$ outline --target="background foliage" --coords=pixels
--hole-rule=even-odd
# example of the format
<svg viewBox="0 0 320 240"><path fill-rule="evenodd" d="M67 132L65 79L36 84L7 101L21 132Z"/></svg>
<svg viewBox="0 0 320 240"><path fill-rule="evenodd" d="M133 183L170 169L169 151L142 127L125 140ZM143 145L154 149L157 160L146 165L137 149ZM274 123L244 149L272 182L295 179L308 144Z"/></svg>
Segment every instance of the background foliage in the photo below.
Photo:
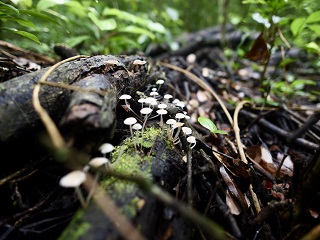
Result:
<svg viewBox="0 0 320 240"><path fill-rule="evenodd" d="M174 48L174 37L186 31L193 31L216 25L220 23L233 23L238 29L248 33L261 30L261 24L268 29L269 38L275 38L274 45L283 45L283 41L279 37L279 30L290 45L291 44L308 49L320 55L319 41L320 29L320 1L306 0L291 1L283 0L206 0L192 1L170 0L159 1L155 0L130 0L116 1L82 0L78 1L72 0L9 0L0 2L0 15L1 39L31 50L49 53L55 44L62 43L81 50L83 54L101 53L102 54L127 52L146 49L150 43L157 43L166 42ZM17 34L26 37L24 38L17 37ZM40 45L33 42L41 43Z"/></svg>

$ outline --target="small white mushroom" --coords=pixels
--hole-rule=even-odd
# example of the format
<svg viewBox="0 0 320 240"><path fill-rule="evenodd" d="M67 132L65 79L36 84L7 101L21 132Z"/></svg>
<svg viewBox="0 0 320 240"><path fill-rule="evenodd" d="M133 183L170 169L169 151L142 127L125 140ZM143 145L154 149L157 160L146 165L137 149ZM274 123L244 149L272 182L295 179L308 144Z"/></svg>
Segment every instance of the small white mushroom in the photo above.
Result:
<svg viewBox="0 0 320 240"><path fill-rule="evenodd" d="M119 99L124 100L127 108L133 112L133 111L130 107L130 105L127 100L131 99L132 97L131 96L127 94L124 94L120 96Z"/></svg>
<svg viewBox="0 0 320 240"><path fill-rule="evenodd" d="M83 171L77 170L76 170L69 173L60 179L59 184L61 186L65 188L75 188L75 190L78 196L79 200L83 207L86 207L86 202L80 189L80 185L86 180L86 175Z"/></svg>
<svg viewBox="0 0 320 240"><path fill-rule="evenodd" d="M184 108L185 107L185 103L181 101L175 104L178 108L179 107Z"/></svg>
<svg viewBox="0 0 320 240"><path fill-rule="evenodd" d="M109 159L104 157L97 157L92 159L91 159L88 164L92 167L97 168L103 165L105 165L107 169L108 166L106 165L109 163Z"/></svg>
<svg viewBox="0 0 320 240"><path fill-rule="evenodd" d="M154 91L150 93L150 96L155 96L159 95L159 93L155 91Z"/></svg>
<svg viewBox="0 0 320 240"><path fill-rule="evenodd" d="M137 100L139 101L137 102L141 103L141 108L143 108L143 104L146 102L145 98L141 98Z"/></svg>
<svg viewBox="0 0 320 240"><path fill-rule="evenodd" d="M104 156L108 153L112 152L114 148L115 147L111 144L109 143L105 143L103 144L99 147L100 152L104 155Z"/></svg>
<svg viewBox="0 0 320 240"><path fill-rule="evenodd" d="M128 117L130 118L126 118L124 121L124 124L127 125L129 125L130 129L131 137L133 138L132 124L133 126L136 122L137 124L137 119L133 117ZM136 145L134 141L133 142L136 149Z"/></svg>
<svg viewBox="0 0 320 240"><path fill-rule="evenodd" d="M138 141L137 131L141 129L142 129L142 125L139 123L137 123L133 125L132 128L132 129L136 131L135 134L135 141L136 139L135 144L138 145L137 139Z"/></svg>
<svg viewBox="0 0 320 240"><path fill-rule="evenodd" d="M192 129L188 127L182 127L182 131L185 135L189 135L192 134Z"/></svg>
<svg viewBox="0 0 320 240"><path fill-rule="evenodd" d="M136 130L140 130L142 127L142 125L138 123L137 123L133 125L132 128L132 129Z"/></svg>
<svg viewBox="0 0 320 240"><path fill-rule="evenodd" d="M167 104L162 103L158 105L158 108L161 109L166 109L167 108Z"/></svg>
<svg viewBox="0 0 320 240"><path fill-rule="evenodd" d="M158 93L161 87L164 83L165 81L162 79L160 79L156 81L156 84L159 85L158 90L157 88Z"/></svg>
<svg viewBox="0 0 320 240"><path fill-rule="evenodd" d="M180 120L185 118L185 115L182 113L177 113L175 116L175 117L179 122Z"/></svg>
<svg viewBox="0 0 320 240"><path fill-rule="evenodd" d="M173 96L169 94L165 94L163 98L166 99L164 101L168 103L171 98L173 98Z"/></svg>
<svg viewBox="0 0 320 240"><path fill-rule="evenodd" d="M195 144L196 146L196 138L193 136L189 136L187 139L187 140L190 144L190 147L191 149L194 148Z"/></svg>
<svg viewBox="0 0 320 240"><path fill-rule="evenodd" d="M163 115L167 114L168 112L167 111L163 109L160 109L156 111L160 116L160 125L162 128L163 124Z"/></svg>
<svg viewBox="0 0 320 240"><path fill-rule="evenodd" d="M166 124L171 125L175 124L177 121L174 119L168 119L166 122Z"/></svg>
<svg viewBox="0 0 320 240"><path fill-rule="evenodd" d="M175 130L177 127L177 131L174 137L173 138L174 145L175 144L179 143L179 136L181 129L181 127L185 124L181 122L176 122L176 123L172 125L172 130L171 128L172 134L173 137L174 128Z"/></svg>
<svg viewBox="0 0 320 240"><path fill-rule="evenodd" d="M146 64L146 61L137 59L133 61L133 64L136 65L142 65Z"/></svg>
<svg viewBox="0 0 320 240"><path fill-rule="evenodd" d="M144 115L145 115L144 122L142 126L142 135L143 137L143 133L145 125L147 121L148 117L151 113L153 110L154 109L150 108L146 107L147 108L142 108L140 111L141 114Z"/></svg>

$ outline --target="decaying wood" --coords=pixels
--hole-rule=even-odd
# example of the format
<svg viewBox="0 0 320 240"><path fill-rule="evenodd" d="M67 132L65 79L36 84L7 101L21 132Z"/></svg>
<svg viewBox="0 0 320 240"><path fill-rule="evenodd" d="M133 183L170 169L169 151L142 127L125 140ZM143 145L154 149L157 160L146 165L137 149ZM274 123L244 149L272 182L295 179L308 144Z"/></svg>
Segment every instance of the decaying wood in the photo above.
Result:
<svg viewBox="0 0 320 240"><path fill-rule="evenodd" d="M57 69L49 76L48 81L51 82L71 85L75 85L79 82L87 88L95 88L98 90L111 90L116 92L113 97L109 96L111 101L116 102L115 96L124 92L129 94L134 92L146 83L147 79L147 66L137 67L132 64L137 58L136 56L128 57L100 56L95 56L78 60L64 64ZM24 75L1 84L0 87L0 114L2 117L0 120L0 143L18 137L18 135L23 134L27 131L30 132L39 127L39 119L33 108L31 100L33 87L44 73L46 68L36 72ZM40 99L42 105L57 122L61 119L72 97L71 91L62 88L49 86L44 86L41 88ZM98 83L93 83L91 79L86 77L94 74L103 74L105 77L105 86ZM94 102L100 108L104 110L105 105L104 101ZM107 62L112 60L118 63L113 65ZM114 121L110 119L109 124Z"/></svg>

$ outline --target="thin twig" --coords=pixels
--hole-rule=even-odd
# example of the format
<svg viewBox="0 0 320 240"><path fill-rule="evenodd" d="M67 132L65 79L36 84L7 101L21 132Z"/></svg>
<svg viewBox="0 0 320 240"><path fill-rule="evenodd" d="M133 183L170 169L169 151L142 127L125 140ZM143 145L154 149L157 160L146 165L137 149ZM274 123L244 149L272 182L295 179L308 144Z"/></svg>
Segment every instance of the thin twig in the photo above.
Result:
<svg viewBox="0 0 320 240"><path fill-rule="evenodd" d="M244 150L243 145L240 138L240 130L238 124L238 116L240 111L243 107L246 104L251 102L248 101L241 101L237 106L234 113L234 119L233 117L234 125L234 131L236 139L236 141L240 157L241 161L242 161L247 164L248 162L248 160L246 158ZM255 208L258 214L261 210L261 208L257 196L253 190L252 184L249 185L249 190L252 197Z"/></svg>

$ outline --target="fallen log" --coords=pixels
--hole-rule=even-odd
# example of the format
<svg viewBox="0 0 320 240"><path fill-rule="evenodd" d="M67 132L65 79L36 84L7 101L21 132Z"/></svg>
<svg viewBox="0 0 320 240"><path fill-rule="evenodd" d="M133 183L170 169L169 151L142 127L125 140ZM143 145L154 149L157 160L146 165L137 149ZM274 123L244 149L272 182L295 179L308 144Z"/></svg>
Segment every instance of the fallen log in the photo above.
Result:
<svg viewBox="0 0 320 240"><path fill-rule="evenodd" d="M108 105L105 101L116 102L116 96L125 92L129 94L134 92L146 84L147 78L147 65L141 66L133 64L134 60L143 59L142 57L133 56L127 57L128 56L117 57L108 55L106 56L96 56L88 58L84 58L63 64L54 71L46 80L50 83L56 83L56 87L50 86L42 86L40 96L40 102L57 123L59 122L73 97L78 95L72 95L70 90L65 88L57 87L59 84L64 85L79 86L85 88L89 88L91 92L101 90L107 91L111 90L115 92L106 99L101 94L93 93L101 98L100 103L94 101L99 108L104 111L110 111L110 109L104 109L103 105ZM47 69L42 70L21 76L0 84L0 143L17 138L27 132L31 133L40 127L40 123L39 118L32 105L32 92L35 85ZM89 78L94 74L101 74L105 76L100 78L104 80L104 86L101 81L91 82L93 78ZM99 120L106 125L103 128L109 127L103 119ZM109 126L115 119L109 119ZM76 102L87 101L86 100L73 100ZM115 104L111 104L109 108L114 108ZM111 115L107 117L115 117Z"/></svg>

